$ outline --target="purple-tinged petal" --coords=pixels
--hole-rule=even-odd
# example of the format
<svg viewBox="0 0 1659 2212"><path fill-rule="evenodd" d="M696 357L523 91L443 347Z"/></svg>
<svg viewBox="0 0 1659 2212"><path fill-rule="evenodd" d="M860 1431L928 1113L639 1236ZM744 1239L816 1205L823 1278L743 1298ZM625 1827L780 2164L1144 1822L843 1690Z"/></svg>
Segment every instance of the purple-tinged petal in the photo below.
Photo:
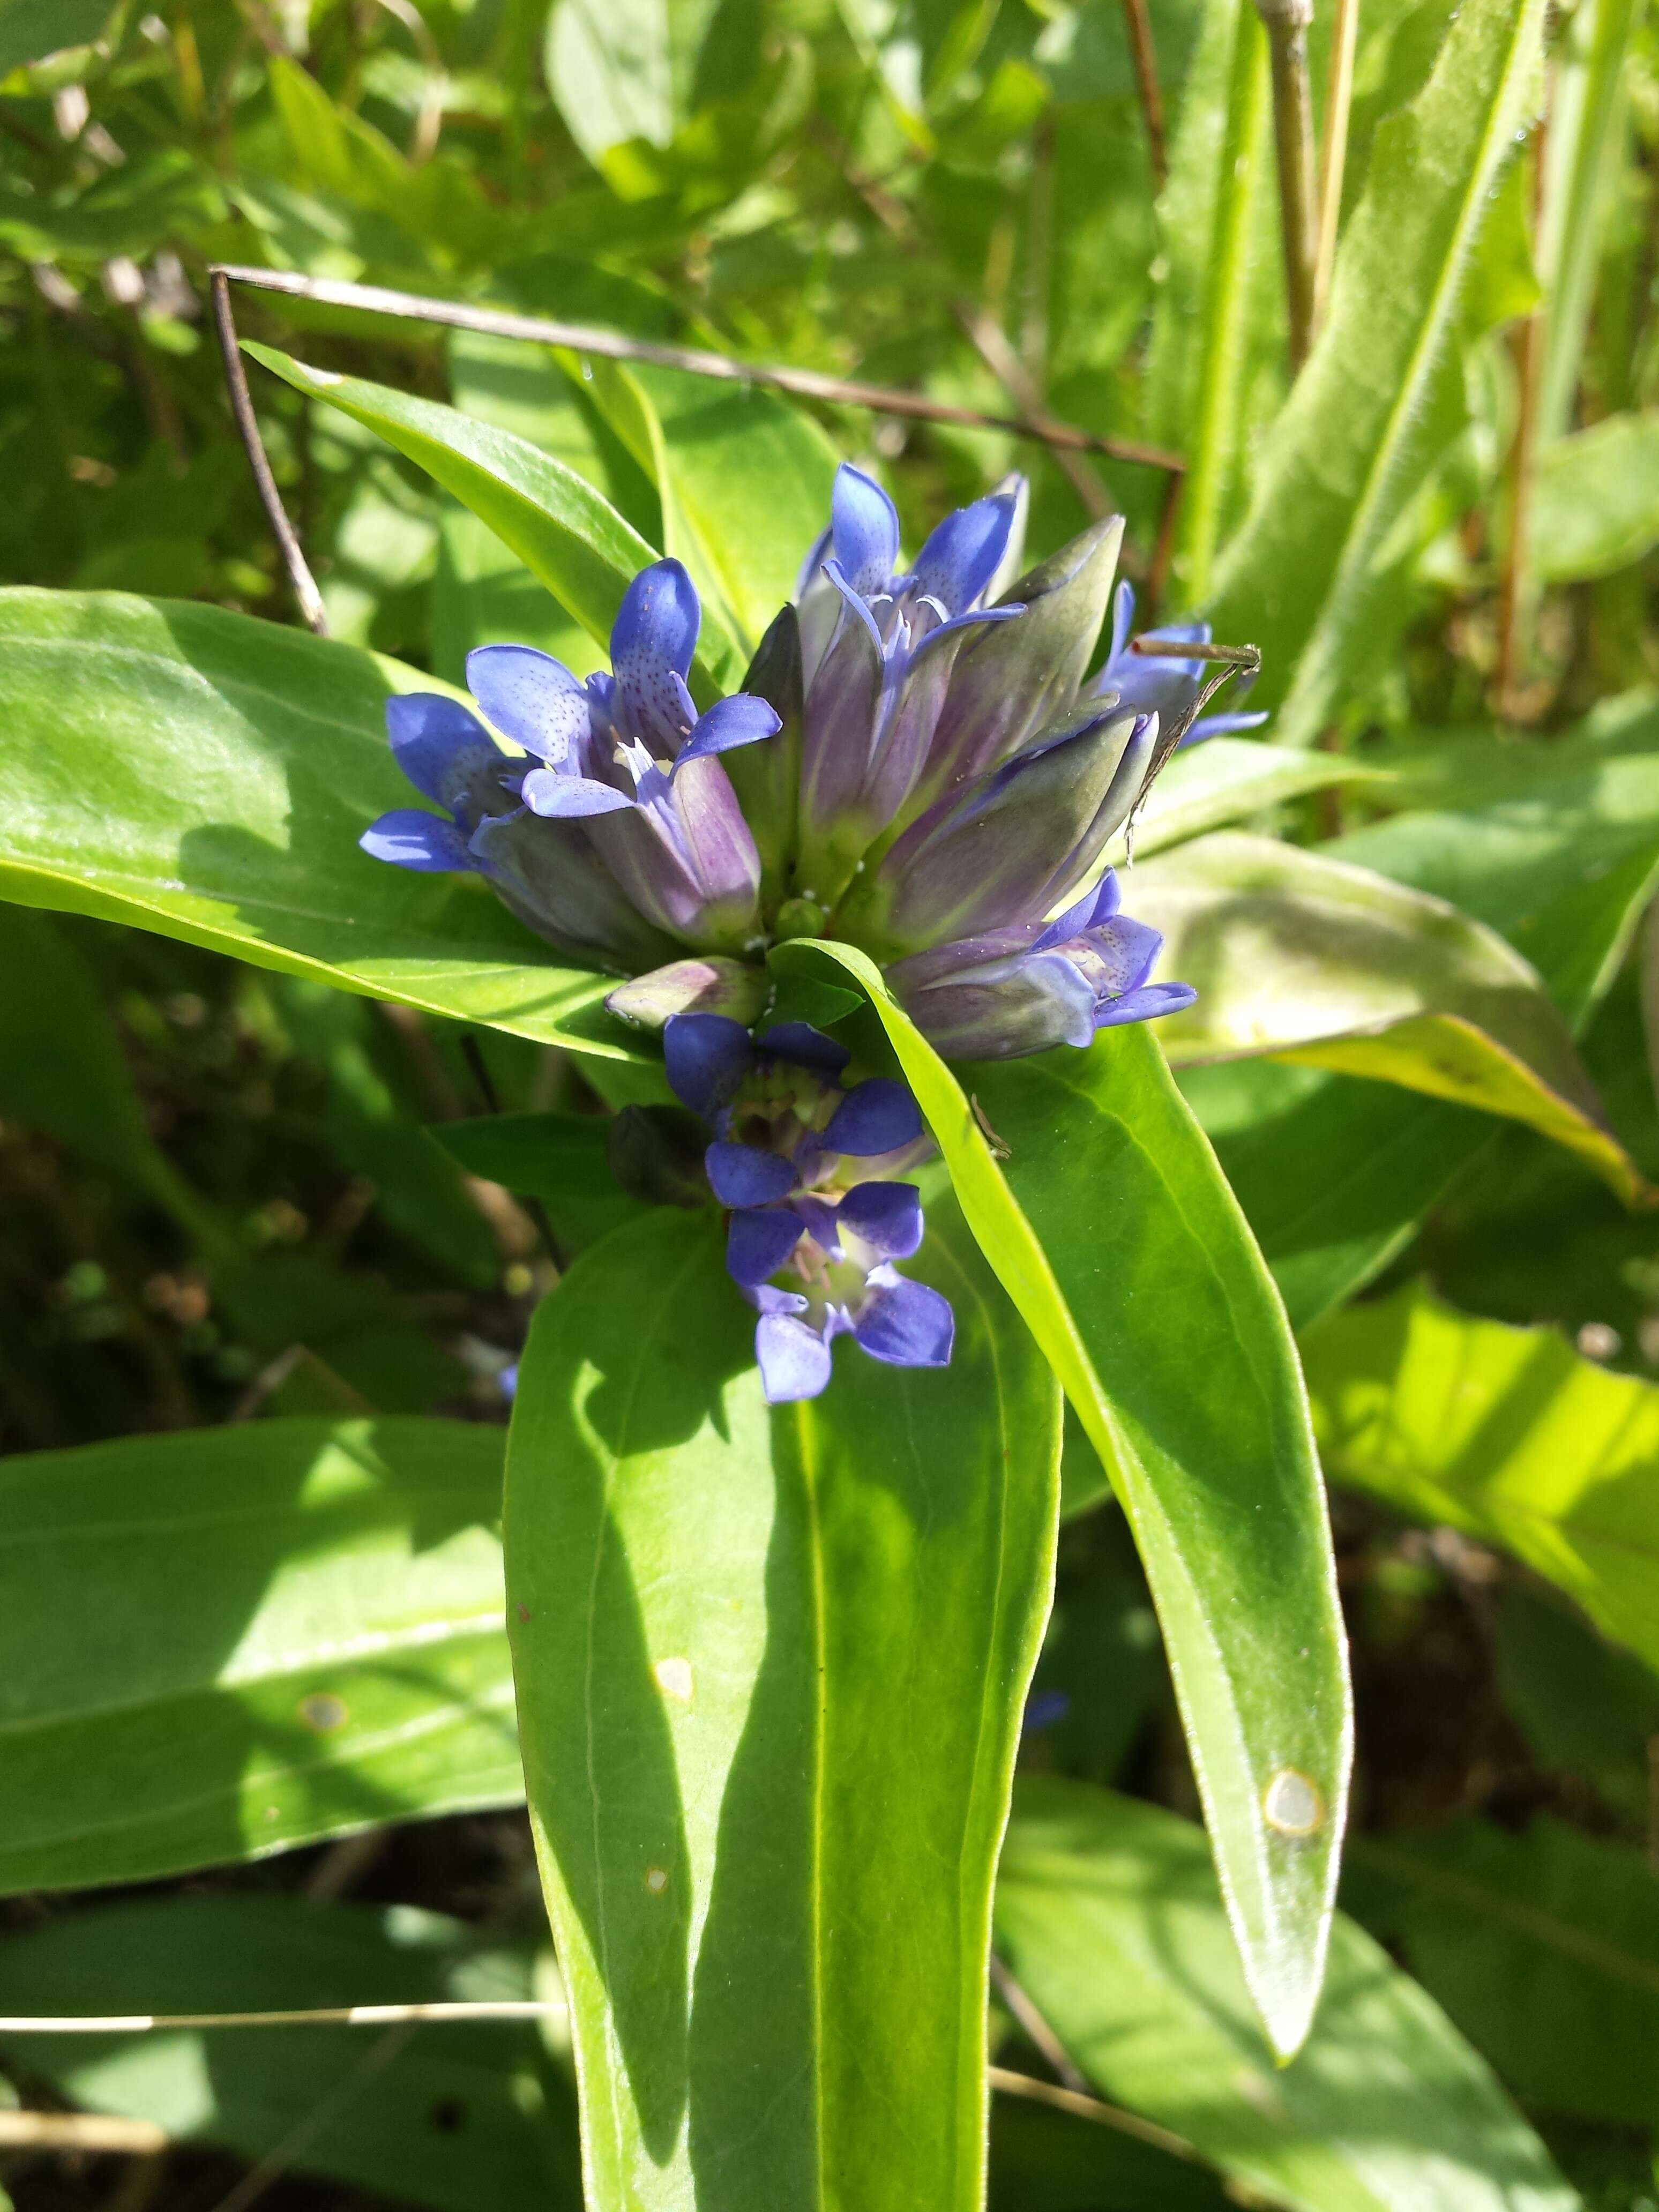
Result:
<svg viewBox="0 0 1659 2212"><path fill-rule="evenodd" d="M1030 949L1033 952L1040 952L1067 942L1091 927L1102 924L1116 914L1121 898L1115 870L1108 869L1098 884L1085 891L1075 902L1037 936Z"/></svg>
<svg viewBox="0 0 1659 2212"><path fill-rule="evenodd" d="M506 767L506 760L477 718L461 703L443 695L416 693L388 698L386 708L386 727L393 758L408 781L429 799L449 809L478 769L495 763Z"/></svg>
<svg viewBox="0 0 1659 2212"><path fill-rule="evenodd" d="M740 1143L719 1140L709 1146L704 1158L711 1188L722 1205L739 1208L755 1208L770 1205L787 1195L795 1187L797 1177L793 1163L778 1154Z"/></svg>
<svg viewBox="0 0 1659 2212"><path fill-rule="evenodd" d="M1021 1723L1022 1734L1038 1733L1057 1724L1067 1717L1073 1702L1069 1694L1061 1689L1033 1691L1026 1699Z"/></svg>
<svg viewBox="0 0 1659 2212"><path fill-rule="evenodd" d="M840 1077L850 1062L851 1054L848 1048L806 1023L798 1021L773 1024L757 1039L757 1048L767 1055L802 1066L833 1079Z"/></svg>
<svg viewBox="0 0 1659 2212"><path fill-rule="evenodd" d="M912 1367L942 1367L949 1364L953 1346L954 1318L949 1302L933 1288L899 1276L892 1267L884 1265L870 1271L871 1295L854 1324L854 1334L864 1351L886 1364Z"/></svg>
<svg viewBox="0 0 1659 2212"><path fill-rule="evenodd" d="M528 646L507 644L477 647L466 657L467 685L491 723L513 742L555 767L566 766L579 772L590 765L591 714L588 696L582 684L564 665L546 653Z"/></svg>
<svg viewBox="0 0 1659 2212"><path fill-rule="evenodd" d="M789 1201L790 1209L819 1247L832 1258L842 1257L837 1206L809 1193L795 1194Z"/></svg>
<svg viewBox="0 0 1659 2212"><path fill-rule="evenodd" d="M915 565L914 588L918 593L936 599L952 617L974 605L1001 562L1018 504L1013 494L998 494L981 499L946 516L927 539Z"/></svg>
<svg viewBox="0 0 1659 2212"><path fill-rule="evenodd" d="M1145 985L1098 1007L1094 1018L1097 1030L1155 1018L1181 1012L1195 1002L1198 995L1194 987L1173 981Z"/></svg>
<svg viewBox="0 0 1659 2212"><path fill-rule="evenodd" d="M793 1402L817 1396L830 1382L832 1366L830 1347L820 1334L793 1316L764 1314L757 1324L755 1343L765 1399L769 1405Z"/></svg>
<svg viewBox="0 0 1659 2212"><path fill-rule="evenodd" d="M678 757L676 766L683 766L687 761L754 744L774 736L781 726L781 716L763 700L740 693L718 701L696 722L691 736Z"/></svg>
<svg viewBox="0 0 1659 2212"><path fill-rule="evenodd" d="M636 802L610 785L592 779L544 768L532 771L524 778L521 796L531 811L544 818L579 819L635 807Z"/></svg>
<svg viewBox="0 0 1659 2212"><path fill-rule="evenodd" d="M645 732L672 742L681 728L680 692L674 681L689 674L701 624L701 611L696 592L684 567L676 559L662 559L642 570L629 586L611 635L611 659L617 685Z"/></svg>
<svg viewBox="0 0 1659 2212"><path fill-rule="evenodd" d="M823 1135L826 1150L855 1157L872 1157L899 1149L921 1135L922 1120L917 1103L902 1083L878 1077L860 1084L848 1092L832 1116Z"/></svg>
<svg viewBox="0 0 1659 2212"><path fill-rule="evenodd" d="M733 1212L729 1226L726 1250L726 1268L732 1279L747 1288L756 1286L782 1268L803 1232L803 1223L788 1209L776 1208L765 1210L741 1209Z"/></svg>
<svg viewBox="0 0 1659 2212"><path fill-rule="evenodd" d="M1097 996L1089 981L1061 951L1017 955L959 971L918 987L906 975L913 963L902 962L889 971L889 981L906 1011L939 1054L951 1060L1019 1057L1062 1043L1085 1047L1094 1036Z"/></svg>
<svg viewBox="0 0 1659 2212"><path fill-rule="evenodd" d="M833 530L827 526L811 545L801 563L791 597L798 605L804 601L819 578L823 564L833 550Z"/></svg>
<svg viewBox="0 0 1659 2212"><path fill-rule="evenodd" d="M671 1016L663 1030L665 1073L671 1089L684 1105L709 1121L730 1099L754 1065L754 1049L748 1030L738 1021L724 1015L693 1013Z"/></svg>
<svg viewBox="0 0 1659 2212"><path fill-rule="evenodd" d="M359 838L361 849L375 859L417 872L471 872L477 870L479 863L469 850L465 835L451 821L420 809L396 809L380 816Z"/></svg>
<svg viewBox="0 0 1659 2212"><path fill-rule="evenodd" d="M1253 713L1233 713L1200 717L1182 739L1176 750L1182 750L1213 737L1240 732L1259 727L1271 719L1266 709Z"/></svg>
<svg viewBox="0 0 1659 2212"><path fill-rule="evenodd" d="M849 1231L888 1261L908 1258L919 1249L924 1235L924 1221L919 1191L914 1185L889 1182L872 1182L855 1186L847 1193L837 1210L841 1229Z"/></svg>
<svg viewBox="0 0 1659 2212"><path fill-rule="evenodd" d="M1097 1001L1135 989L1146 981L1163 946L1162 933L1128 916L1117 915L1057 949L1083 973L1094 990Z"/></svg>
<svg viewBox="0 0 1659 2212"><path fill-rule="evenodd" d="M1119 582L1114 597L1112 631L1107 669L1117 661L1127 647L1132 628L1136 597L1133 586L1125 579ZM1109 687L1103 670L1102 678L1095 688L1099 691Z"/></svg>
<svg viewBox="0 0 1659 2212"><path fill-rule="evenodd" d="M851 589L865 599L886 591L897 567L900 538L898 517L890 498L878 483L848 463L838 468L832 492L832 538L836 557Z"/></svg>
<svg viewBox="0 0 1659 2212"><path fill-rule="evenodd" d="M878 658L885 657L881 630L863 595L857 592L838 559L832 558L824 563L824 574L840 596L842 607L842 622L857 623L873 644Z"/></svg>

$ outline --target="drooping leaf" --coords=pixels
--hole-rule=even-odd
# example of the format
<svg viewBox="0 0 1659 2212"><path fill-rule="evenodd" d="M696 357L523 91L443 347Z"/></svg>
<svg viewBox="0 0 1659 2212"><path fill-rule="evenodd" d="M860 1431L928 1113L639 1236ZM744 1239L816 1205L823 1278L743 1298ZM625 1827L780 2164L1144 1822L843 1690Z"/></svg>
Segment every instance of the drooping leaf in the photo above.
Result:
<svg viewBox="0 0 1659 2212"><path fill-rule="evenodd" d="M1346 691L1395 629L1376 620L1378 594L1390 588L1384 543L1437 457L1444 428L1432 403L1473 246L1538 81L1541 9L1538 0L1473 0L1455 15L1432 75L1418 98L1377 128L1364 191L1342 238L1328 319L1262 455L1249 515L1222 557L1210 611L1220 636L1258 643L1265 656L1261 703L1278 706L1273 731L1280 742L1308 745L1341 710Z"/></svg>
<svg viewBox="0 0 1659 2212"><path fill-rule="evenodd" d="M384 1821L516 1801L522 1796L496 1536L503 1434L482 1425L396 1419L376 1422L275 1421L117 1442L0 1461L0 1729L6 1747L0 1790L0 1887L8 1893L133 1881L265 1853Z"/></svg>
<svg viewBox="0 0 1659 2212"><path fill-rule="evenodd" d="M473 880L415 874L368 860L356 840L379 812L411 799L384 738L384 702L392 691L429 687L430 680L359 650L204 605L19 589L0 595L0 690L11 733L0 772L0 894L16 902L115 919L360 992L625 1059L635 1048L599 1011L605 980L558 963Z"/></svg>
<svg viewBox="0 0 1659 2212"><path fill-rule="evenodd" d="M4 2056L84 2108L151 2120L180 2142L225 2147L255 2160L280 2148L300 2170L449 2212L494 2212L508 2201L578 2212L580 2198L574 2094L535 2023L467 2023L403 2030L316 2027L115 2036L6 2036ZM82 1910L0 1942L0 2011L14 2015L235 2012L551 1996L558 1988L550 1958L485 1937L467 1924L404 1905L372 1910L275 1895L158 1896Z"/></svg>
<svg viewBox="0 0 1659 2212"><path fill-rule="evenodd" d="M1574 1777L1587 1783L1632 1830L1646 1825L1651 1794L1649 1742L1659 1731L1659 1671L1599 1636L1576 1609L1545 1593L1515 1583L1501 1590L1492 1632L1497 1679L1506 1710L1522 1730L1535 1765L1547 1775Z"/></svg>
<svg viewBox="0 0 1659 2212"><path fill-rule="evenodd" d="M245 349L297 390L331 404L374 430L487 523L598 642L607 641L627 585L658 554L583 477L528 441L446 407L377 384L307 367L276 349L248 342ZM735 686L745 659L722 624L719 609L705 606L694 681L708 699Z"/></svg>
<svg viewBox="0 0 1659 2212"><path fill-rule="evenodd" d="M1551 444L1540 457L1528 534L1531 566L1542 582L1565 583L1608 575L1640 560L1659 540L1659 414L1617 414Z"/></svg>
<svg viewBox="0 0 1659 2212"><path fill-rule="evenodd" d="M582 2062L588 2211L740 2212L841 2196L870 2212L975 2212L983 2185L985 1977L990 1893L1022 1704L1051 1589L1060 1422L1054 1381L945 1201L930 1207L927 1243L909 1271L945 1289L957 1312L956 1353L946 1372L883 1368L846 1344L822 1398L768 1413L751 1362L752 1318L726 1276L715 1218L657 1211L580 1261L539 1312L522 1365L507 1475L509 1602L532 1814Z"/></svg>
<svg viewBox="0 0 1659 2212"><path fill-rule="evenodd" d="M1639 1193L1642 1179L1609 1129L1563 1021L1534 970L1498 933L1449 906L1375 874L1268 839L1223 831L1150 866L1133 880L1133 912L1165 934L1159 973L1194 984L1198 1003L1163 1024L1163 1042L1176 1064L1269 1053L1390 1082L1523 1121L1580 1154L1627 1198Z"/></svg>
<svg viewBox="0 0 1659 2212"><path fill-rule="evenodd" d="M1385 1940L1402 1945L1412 1971L1527 2102L1540 2111L1575 2113L1648 2129L1659 2113L1659 2092L1650 2060L1659 2027L1659 1887L1641 1854L1538 1816L1520 1834L1476 1820L1367 1839L1352 1869L1353 1909Z"/></svg>
<svg viewBox="0 0 1659 2212"><path fill-rule="evenodd" d="M1606 1633L1659 1666L1659 1389L1638 1377L1615 1374L1580 1356L1553 1329L1524 1329L1462 1316L1420 1288L1328 1316L1302 1340L1323 1461L1333 1477L1365 1488L1409 1516L1447 1523L1510 1551L1574 1599Z"/></svg>
<svg viewBox="0 0 1659 2212"><path fill-rule="evenodd" d="M1121 1028L1092 1047L966 1069L967 1092L893 1001L871 962L844 945L801 943L773 954L781 973L837 961L869 995L949 1166L968 1223L1060 1378L1128 1514L1158 1607L1226 1895L1252 1992L1279 2049L1297 2048L1317 1998L1345 1806L1349 1755L1348 1694L1324 1508L1294 1349L1280 1304L1231 1192L1146 1030ZM1308 1827L1292 1837L1274 1823L1275 1793L1291 1772L1306 1778Z"/></svg>
<svg viewBox="0 0 1659 2212"><path fill-rule="evenodd" d="M1579 2201L1483 2063L1432 2002L1358 1926L1340 1917L1334 1928L1327 1989L1309 2043L1291 2066L1276 2071L1251 2016L1200 1831L1160 1808L1080 1784L1032 1777L1020 1784L999 1883L996 1921L999 1950L1070 2055L1102 2094L1182 2136L1237 2184L1297 2212L1576 2212Z"/></svg>

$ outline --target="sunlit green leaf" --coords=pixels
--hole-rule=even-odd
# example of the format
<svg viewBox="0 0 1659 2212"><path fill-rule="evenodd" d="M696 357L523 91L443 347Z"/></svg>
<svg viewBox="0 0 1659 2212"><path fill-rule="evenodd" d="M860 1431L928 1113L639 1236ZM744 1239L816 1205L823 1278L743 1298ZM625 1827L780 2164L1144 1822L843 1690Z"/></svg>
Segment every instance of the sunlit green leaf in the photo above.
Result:
<svg viewBox="0 0 1659 2212"><path fill-rule="evenodd" d="M420 1420L328 1423L297 1419L137 1438L0 1461L0 1718L7 1749L0 1802L0 1888L12 1892L136 1880L271 1851L383 1821L518 1800L521 1793L496 1532L503 1435L482 1425Z"/></svg>
<svg viewBox="0 0 1659 2212"><path fill-rule="evenodd" d="M1299 2045L1318 1993L1345 1804L1349 1756L1348 1693L1324 1509L1294 1350L1279 1303L1231 1193L1146 1030L1109 1031L1085 1054L1064 1047L1034 1059L972 1066L966 1091L892 1000L871 962L842 945L801 944L774 953L781 972L836 960L868 994L949 1165L959 1201L980 1244L1052 1364L1128 1512L1158 1607L1226 1893L1253 1994L1280 2050ZM1290 1768L1307 1775L1316 1798L1310 1831L1289 1841L1269 1819L1276 1780Z"/></svg>
<svg viewBox="0 0 1659 2212"><path fill-rule="evenodd" d="M1060 1421L1054 1380L945 1201L930 1208L927 1244L908 1268L944 1288L957 1312L956 1353L946 1372L884 1368L844 1342L823 1397L768 1413L751 1362L752 1316L726 1276L717 1218L659 1211L580 1260L539 1313L523 1362L510 1449L507 1520L511 1618L532 1808L582 2066L590 2211L763 2212L839 2196L864 2212L975 2212L983 2186L985 1976L991 1886L1023 1701L1051 1589Z"/></svg>
<svg viewBox="0 0 1659 2212"><path fill-rule="evenodd" d="M997 1941L1014 1974L1099 2094L1170 2129L1239 2185L1296 2212L1573 2212L1579 2202L1483 2063L1431 2001L1352 1922L1339 1917L1333 1932L1328 1984L1309 2043L1291 2066L1278 2071L1250 2014L1201 1832L1161 1808L1075 1784L1034 1778L1020 1784L997 1893Z"/></svg>

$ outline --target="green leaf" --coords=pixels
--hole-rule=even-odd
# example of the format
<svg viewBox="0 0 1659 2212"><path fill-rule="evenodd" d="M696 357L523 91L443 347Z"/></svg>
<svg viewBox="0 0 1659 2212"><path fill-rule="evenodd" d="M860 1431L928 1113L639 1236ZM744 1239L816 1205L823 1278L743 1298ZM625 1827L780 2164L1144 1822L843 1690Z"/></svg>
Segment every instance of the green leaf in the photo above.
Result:
<svg viewBox="0 0 1659 2212"><path fill-rule="evenodd" d="M1295 1354L1281 1307L1232 1195L1145 1029L1106 1032L1087 1053L1069 1049L964 1070L972 1098L898 1008L872 963L845 945L800 943L772 955L781 973L835 959L869 995L940 1147L972 1231L1051 1363L1125 1505L1158 1607L1222 1879L1252 1992L1279 2049L1293 2051L1304 2037L1318 1992L1346 1799L1351 1742L1347 1685L1323 1500ZM1288 1772L1309 1778L1315 1833L1288 1836L1267 1817ZM1008 1154L1000 1166L978 1115Z"/></svg>
<svg viewBox="0 0 1659 2212"><path fill-rule="evenodd" d="M1504 1706L1522 1731L1534 1763L1544 1773L1587 1781L1627 1829L1639 1831L1648 1820L1652 1789L1648 1742L1659 1732L1659 1672L1601 1638L1572 1607L1534 1589L1510 1583L1501 1590L1493 1633L1493 1656Z"/></svg>
<svg viewBox="0 0 1659 2212"><path fill-rule="evenodd" d="M1296 753L1270 743L1218 736L1176 754L1159 776L1133 824L1133 852L1139 860L1247 817L1257 815L1316 791L1340 784L1386 784L1388 776L1349 756L1323 752ZM1116 863L1127 858L1129 844L1120 834L1109 855Z"/></svg>
<svg viewBox="0 0 1659 2212"><path fill-rule="evenodd" d="M112 11L112 0L5 0L0 9L0 78L9 75L15 69L73 46L89 44L98 38Z"/></svg>
<svg viewBox="0 0 1659 2212"><path fill-rule="evenodd" d="M223 2147L254 2160L283 2147L285 2165L447 2212L497 2212L508 2203L579 2212L580 2200L574 2096L533 2023L431 2023L410 2039L404 2030L316 2027L118 2036L6 2036L7 2058L86 2109L152 2120L180 2142ZM15 2015L172 2014L552 1997L558 1989L550 1958L483 1937L478 1929L404 1905L376 1909L320 1905L301 1896L241 1894L130 1899L58 1917L0 1943L0 2011Z"/></svg>
<svg viewBox="0 0 1659 2212"><path fill-rule="evenodd" d="M1659 1668L1659 1504L1651 1478L1659 1448L1659 1387L1584 1360L1551 1329L1524 1329L1462 1316L1418 1287L1383 1302L1330 1316L1304 1337L1304 1352L1322 1453L1330 1474L1382 1498L1397 1510L1502 1546L1575 1599L1603 1632Z"/></svg>
<svg viewBox="0 0 1659 2212"><path fill-rule="evenodd" d="M472 511L513 550L597 642L607 640L627 585L659 555L584 477L529 441L442 405L364 380L307 367L276 349L248 342L243 349L297 390L336 407L376 432ZM736 687L745 659L714 608L705 607L696 666L707 697Z"/></svg>
<svg viewBox="0 0 1659 2212"><path fill-rule="evenodd" d="M429 688L431 680L353 648L210 606L20 589L0 593L0 694L10 736L0 769L0 895L16 902L111 918L359 992L622 1060L639 1053L601 1010L606 980L552 961L535 938L473 879L418 875L370 860L356 848L359 834L380 811L410 802L384 738L384 702L392 691Z"/></svg>
<svg viewBox="0 0 1659 2212"><path fill-rule="evenodd" d="M1528 563L1540 581L1559 584L1608 575L1640 560L1659 540L1659 413L1614 415L1547 447L1539 459L1528 526Z"/></svg>
<svg viewBox="0 0 1659 2212"><path fill-rule="evenodd" d="M1328 318L1262 455L1249 515L1221 560L1210 612L1220 636L1257 642L1266 656L1261 703L1279 706L1273 732L1279 743L1308 745L1340 712L1352 681L1394 634L1393 624L1377 622L1378 595L1389 588L1384 544L1438 455L1437 376L1454 332L1464 274L1495 184L1527 115L1540 64L1541 0L1472 0L1455 15L1433 74L1418 99L1378 127L1364 188L1339 252Z"/></svg>
<svg viewBox="0 0 1659 2212"><path fill-rule="evenodd" d="M1524 1121L1577 1153L1631 1200L1644 1188L1638 1172L1610 1130L1565 1024L1534 970L1495 932L1456 909L1376 874L1272 840L1220 832L1136 873L1134 913L1166 936L1159 971L1196 986L1198 1004L1160 1024L1165 1047L1176 1064L1267 1053L1392 1083Z"/></svg>
<svg viewBox="0 0 1659 2212"><path fill-rule="evenodd" d="M1538 2108L1651 2128L1659 2114L1651 2056L1659 2031L1659 1884L1638 1851L1585 1836L1549 1818L1535 1817L1521 1834L1474 1820L1368 1840L1358 1849L1352 1879L1356 1909L1383 1939L1402 1946L1413 1972L1523 2099Z"/></svg>
<svg viewBox="0 0 1659 2212"><path fill-rule="evenodd" d="M499 1115L434 1126L430 1134L468 1171L543 1201L565 1250L574 1255L647 1210L617 1187L606 1160L608 1117L553 1112Z"/></svg>
<svg viewBox="0 0 1659 2212"><path fill-rule="evenodd" d="M1020 1712L1052 1587L1060 1421L1054 1381L945 1202L930 1206L927 1245L908 1269L943 1288L957 1312L956 1355L945 1374L882 1367L845 1343L821 1399L768 1412L752 1364L753 1318L726 1276L717 1218L657 1211L579 1262L538 1313L524 1359L510 1445L507 1516L509 1601L532 1818L571 2000L582 2077L589 2212L773 2209L839 2197L865 2212L976 2212L983 2188L985 1981L991 1878L1004 1820Z"/></svg>
<svg viewBox="0 0 1659 2212"><path fill-rule="evenodd" d="M1160 1808L1075 1784L1033 1778L1020 1784L999 1882L996 1919L998 1949L1073 2058L1102 2094L1182 2136L1237 2185L1294 2212L1574 2212L1579 2202L1486 2067L1431 2000L1352 1923L1339 1917L1333 1932L1328 1984L1312 2035L1294 2064L1276 2071L1252 2021L1200 1831Z"/></svg>
<svg viewBox="0 0 1659 2212"><path fill-rule="evenodd" d="M502 1432L477 1424L398 1419L337 1424L295 1419L139 1438L0 1461L0 1724L7 1747L0 1815L0 1888L8 1893L137 1881L224 1861L246 1859L384 1821L518 1801L521 1795L497 1540Z"/></svg>

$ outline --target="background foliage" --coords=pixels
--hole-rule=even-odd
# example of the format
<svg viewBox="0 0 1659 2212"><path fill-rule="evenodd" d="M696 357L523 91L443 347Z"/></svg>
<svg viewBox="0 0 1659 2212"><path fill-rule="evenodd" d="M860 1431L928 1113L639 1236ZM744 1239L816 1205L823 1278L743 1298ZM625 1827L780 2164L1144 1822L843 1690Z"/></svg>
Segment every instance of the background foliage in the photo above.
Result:
<svg viewBox="0 0 1659 2212"><path fill-rule="evenodd" d="M993 2108L993 2202L1012 2212L1191 2206L1651 2208L1658 2092L1659 1236L1647 908L1659 872L1659 29L1633 0L1585 0L1550 17L1496 0L1363 0L1340 264L1322 347L1289 390L1264 37L1241 0L1153 0L1169 171L1161 192L1116 0L0 0L0 574L7 583L188 601L162 612L19 594L4 605L0 1034L0 2009L201 2009L556 1991L523 1812L500 1582L503 1378L556 1273L633 1212L599 1172L600 1114L650 1082L628 1059L573 1055L597 992L524 1012L521 933L458 890L436 966L391 872L317 864L306 912L284 913L287 841L373 811L396 782L371 736L387 685L459 678L470 646L512 637L595 665L584 620L641 544L683 549L708 606L703 675L738 672L817 526L837 451L881 467L908 542L1013 465L1030 471L1035 554L1116 506L1141 599L1262 645L1277 757L1218 741L1172 773L1143 826L1133 900L1204 995L1163 1037L1297 1328L1333 1505L1359 1712L1354 1825L1328 1996L1305 2057L1278 2075L1239 1981L1143 1567L1069 1415L1058 1602L1039 1668L997 1910L997 1949L1064 2046L997 2008L998 2064L1091 2095L1116 2124L1005 2094ZM21 2208L579 2202L568 2035L526 2027L0 2043L18 2097L156 2120L172 2147L140 2166L0 2152ZM1157 441L1187 460L1178 507L1155 467L757 393L337 310L240 295L264 432L352 673L297 634L225 403L204 275L216 259L491 301ZM1031 1156L1047 1106L1035 1075L975 1079L1064 1301L1095 1265ZM1105 1176L1117 1127L1176 1110L1151 1047L1077 1104ZM504 485L452 451L507 430L571 471ZM999 1201L978 1152L957 1167L965 1208ZM1179 1471L1205 1408L1146 1447ZM245 708L233 744L202 672ZM1254 1267L1230 1212L1205 1237Z"/></svg>

